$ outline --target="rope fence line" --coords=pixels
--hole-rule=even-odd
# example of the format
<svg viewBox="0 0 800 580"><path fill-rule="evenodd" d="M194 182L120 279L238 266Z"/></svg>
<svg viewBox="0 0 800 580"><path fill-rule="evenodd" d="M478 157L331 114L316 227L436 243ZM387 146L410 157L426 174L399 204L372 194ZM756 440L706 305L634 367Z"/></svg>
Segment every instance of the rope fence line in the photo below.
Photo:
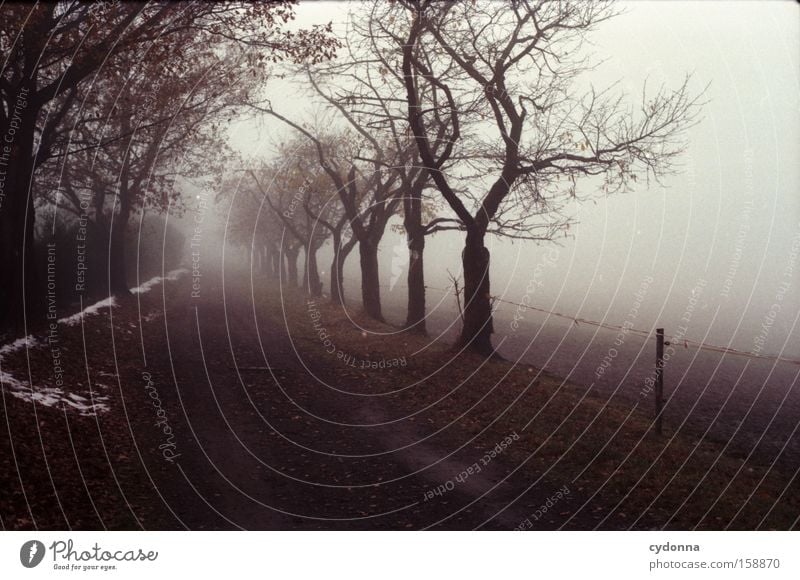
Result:
<svg viewBox="0 0 800 580"><path fill-rule="evenodd" d="M610 330L621 331L640 336L646 339L655 338L655 329L648 331L626 327L569 315L529 305L522 304L496 297L492 297L493 300L518 307L543 313L570 320L577 326L585 324ZM763 355L723 346L687 339L681 337L675 342L682 342L685 348L692 346L704 350L756 359L783 362L800 366L800 360L774 356ZM425 288L445 293L451 292L453 288L448 289L425 285Z"/></svg>

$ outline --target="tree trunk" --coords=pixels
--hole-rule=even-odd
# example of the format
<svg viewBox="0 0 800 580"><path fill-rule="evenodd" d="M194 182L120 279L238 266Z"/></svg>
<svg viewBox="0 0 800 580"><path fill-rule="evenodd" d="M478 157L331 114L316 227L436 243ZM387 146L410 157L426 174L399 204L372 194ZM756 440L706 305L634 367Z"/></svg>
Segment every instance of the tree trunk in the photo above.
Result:
<svg viewBox="0 0 800 580"><path fill-rule="evenodd" d="M125 255L126 251L125 244L128 221L128 216L119 215L113 220L113 224L110 233L108 272L109 276L109 287L110 295L123 297L131 294L127 280L126 256Z"/></svg>
<svg viewBox="0 0 800 580"><path fill-rule="evenodd" d="M6 173L4 187L5 197L0 200L0 228L2 232L0 256L6 270L0 283L0 326L10 329L16 336L28 332L30 326L36 322L32 317L43 312L44 298L38 284L34 251L35 217L32 176L34 171L33 149L35 136L35 116L29 108L23 114L13 142L6 166L0 168Z"/></svg>
<svg viewBox="0 0 800 580"><path fill-rule="evenodd" d="M360 260L362 284L362 300L364 309L368 316L377 320L383 321L381 306L379 273L378 258L378 244L369 238L359 241Z"/></svg>
<svg viewBox="0 0 800 580"><path fill-rule="evenodd" d="M273 281L278 282L282 279L283 273L283 264L282 253L276 245L270 242L268 246L270 254L270 261L269 266L270 275Z"/></svg>
<svg viewBox="0 0 800 580"><path fill-rule="evenodd" d="M286 285L291 288L295 288L298 287L298 274L297 261L299 253L299 246L294 247L288 247L283 250L286 257L287 267Z"/></svg>
<svg viewBox="0 0 800 580"><path fill-rule="evenodd" d="M315 297L321 296L322 292L322 284L320 280L317 259L317 254L318 248L314 246L313 241L305 247L305 263L303 279L305 292L310 296Z"/></svg>
<svg viewBox="0 0 800 580"><path fill-rule="evenodd" d="M264 265L263 272L269 279L273 278L275 274L274 267L274 260L273 255L274 249L271 244L267 243L264 246Z"/></svg>
<svg viewBox="0 0 800 580"><path fill-rule="evenodd" d="M425 231L422 226L421 203L419 192L412 191L404 203L404 224L407 234L409 253L409 266L407 278L408 292L408 303L406 325L406 329L415 333L426 334L426 296L424 274L424 263Z"/></svg>
<svg viewBox="0 0 800 580"><path fill-rule="evenodd" d="M111 216L111 223L109 253L109 289L111 295L124 297L131 294L127 281L127 277L125 253L125 239L132 206L132 198L130 168L130 160L126 158L123 162L123 166L120 173L119 194L119 211ZM130 126L126 121L123 126L126 131Z"/></svg>
<svg viewBox="0 0 800 580"><path fill-rule="evenodd" d="M334 303L339 305L344 306L345 302L345 297L343 283L343 272L346 259L356 244L356 239L352 236L343 246L341 243L341 234L334 234L334 255L331 266L330 280L331 288L331 298Z"/></svg>
<svg viewBox="0 0 800 580"><path fill-rule="evenodd" d="M125 251L125 236L128 220L128 216L114 216L109 219L103 212L101 203L96 200L95 209L94 229L96 237L88 250L94 252L95 248L102 253L103 258L96 260L98 264L106 263L107 285L104 289L107 296L127 296L131 294L127 282L127 273ZM94 289L87 283L86 289L93 293Z"/></svg>
<svg viewBox="0 0 800 580"><path fill-rule="evenodd" d="M478 231L468 231L462 258L464 277L464 306L462 331L459 343L460 347L469 349L486 356L494 355L494 351L491 342L493 327L489 272L490 256L489 251L484 245L484 232Z"/></svg>
<svg viewBox="0 0 800 580"><path fill-rule="evenodd" d="M409 242L409 267L407 279L408 289L408 308L406 324L406 329L421 334L426 334L426 295L424 273L424 257L425 235L421 234L413 237Z"/></svg>
<svg viewBox="0 0 800 580"><path fill-rule="evenodd" d="M277 270L279 282L282 286L288 284L288 278L287 267L288 259L286 253L286 248L282 245L280 245L277 252Z"/></svg>
<svg viewBox="0 0 800 580"><path fill-rule="evenodd" d="M345 304L344 297L343 282L342 278L343 262L339 257L342 251L341 242L341 233L335 230L332 233L333 256L330 268L330 277L331 301L335 304L342 306ZM342 263L342 267L340 270L340 260Z"/></svg>

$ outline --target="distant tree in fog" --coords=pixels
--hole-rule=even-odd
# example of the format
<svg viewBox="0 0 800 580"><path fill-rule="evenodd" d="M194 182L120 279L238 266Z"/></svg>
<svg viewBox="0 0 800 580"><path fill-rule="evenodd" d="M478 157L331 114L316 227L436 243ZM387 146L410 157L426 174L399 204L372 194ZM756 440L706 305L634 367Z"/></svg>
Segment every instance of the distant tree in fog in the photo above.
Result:
<svg viewBox="0 0 800 580"><path fill-rule="evenodd" d="M396 9L390 2L360 5L350 13L350 33L344 54L333 62L316 65L314 70L332 86L325 97L347 113L350 118L357 119L372 132L383 135L392 142L395 148L406 152L406 163L391 169L399 173L403 187L403 220L402 229L406 236L408 248L407 287L408 291L406 330L426 334L426 291L424 269L425 237L442 231L464 229L461 221L453 215L441 215L442 204L439 198L425 193L434 188L428 171L422 164L407 119L404 73L402 67L402 50L406 34L402 33L404 25L396 18ZM438 95L423 84L416 87L432 100L428 123L431 150L441 168L446 168L454 164L462 153L454 148L455 143L450 138L452 119L443 107L436 106ZM443 79L447 79L447 71L443 71Z"/></svg>
<svg viewBox="0 0 800 580"><path fill-rule="evenodd" d="M331 240L333 255L330 268L329 279L330 295L332 302L341 306L346 302L343 285L343 273L345 261L358 241L349 228L350 220L337 192L330 187L330 181L324 173L318 161L318 156L315 144L301 138L292 141L290 159L305 177L309 194L302 199L302 205L307 223L306 228L318 229L323 228L328 232ZM330 157L347 156L347 133L327 135L324 139L324 148ZM350 236L345 240L348 231Z"/></svg>
<svg viewBox="0 0 800 580"><path fill-rule="evenodd" d="M271 210L259 188L248 172L241 171L236 174L228 173L216 197L216 201L226 208L226 240L247 250L261 272L274 281L279 281L283 284L292 287L298 287L297 259L301 248L300 242L291 235L286 235L286 230L279 216Z"/></svg>
<svg viewBox="0 0 800 580"><path fill-rule="evenodd" d="M379 245L391 217L396 215L401 205L406 183L402 179L402 175L396 168L404 166L409 159L410 149L398 150L380 134L375 135L369 126L361 124L333 99L329 98L314 78L314 73L307 69L306 74L313 91L324 101L335 116L340 115L344 118L335 127L345 126L349 137L346 142L340 139L336 151L330 151L326 145L325 132L289 118L270 107L260 109L279 119L308 139L316 149L318 163L333 185L359 249L362 301L366 314L377 320L383 320L381 304L378 255Z"/></svg>
<svg viewBox="0 0 800 580"><path fill-rule="evenodd" d="M307 294L316 297L322 296L322 288L317 261L317 253L331 235L331 231L319 222L319 215L329 212L331 193L335 199L334 204L338 206L338 200L330 187L329 180L318 172L308 171L302 155L316 155L307 145L306 141L294 139L282 144L278 152L279 160L259 170L250 170L250 175L257 186L263 200L282 224L282 229L301 244L305 255L305 264L303 270L303 286Z"/></svg>

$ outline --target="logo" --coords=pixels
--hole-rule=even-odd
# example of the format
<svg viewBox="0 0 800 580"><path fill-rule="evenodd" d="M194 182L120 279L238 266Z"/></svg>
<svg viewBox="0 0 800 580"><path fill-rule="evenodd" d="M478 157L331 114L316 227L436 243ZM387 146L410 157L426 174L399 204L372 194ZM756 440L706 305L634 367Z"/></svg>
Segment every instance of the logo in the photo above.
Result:
<svg viewBox="0 0 800 580"><path fill-rule="evenodd" d="M20 560L23 566L27 568L33 568L40 564L45 555L45 547L42 542L35 540L30 540L23 544L20 550Z"/></svg>

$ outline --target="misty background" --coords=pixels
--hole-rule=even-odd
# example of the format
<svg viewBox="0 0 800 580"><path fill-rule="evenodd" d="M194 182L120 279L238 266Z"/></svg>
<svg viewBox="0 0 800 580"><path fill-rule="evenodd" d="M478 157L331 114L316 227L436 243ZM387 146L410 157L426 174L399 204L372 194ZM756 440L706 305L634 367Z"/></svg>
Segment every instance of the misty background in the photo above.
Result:
<svg viewBox="0 0 800 580"><path fill-rule="evenodd" d="M565 236L541 244L488 237L492 258L492 295L518 304L531 287L530 306L616 325L628 319L635 294L647 277L652 277L633 325L646 331L661 325L673 336L699 283L702 287L684 338L751 351L783 283L791 284L768 331L762 353L796 359L800 354L797 325L800 297L797 291L797 249L800 242L799 152L800 116L798 6L785 2L623 2L621 14L600 26L591 36L595 55L602 61L590 79L601 87L617 81L635 97L643 83L675 86L690 72L696 87L709 83L701 122L690 131L689 144L676 174L663 179L663 184L640 182L632 192L611 195L597 194L589 181L581 182L568 211L577 223ZM441 292L452 284L447 268L456 275L464 236L459 232L442 232L426 239L426 284L431 287L427 300L433 330L458 326L453 291ZM405 301L406 235L389 228L381 244L382 293L389 321L400 322ZM272 145L293 133L273 119L234 122L230 127L231 143L246 159L268 156ZM288 79L273 79L266 92L274 107L297 120L315 109ZM335 33L343 33L349 5L343 2L300 3L295 27L333 21ZM522 325L534 331L545 327L559 335L575 324L527 310ZM360 285L356 255L347 260L345 285L353 308ZM498 303L498 319L512 316L516 306ZM320 254L321 271L326 273L330 254L329 244ZM218 215L216 227L224 231L225 215ZM500 338L508 325L494 325Z"/></svg>

